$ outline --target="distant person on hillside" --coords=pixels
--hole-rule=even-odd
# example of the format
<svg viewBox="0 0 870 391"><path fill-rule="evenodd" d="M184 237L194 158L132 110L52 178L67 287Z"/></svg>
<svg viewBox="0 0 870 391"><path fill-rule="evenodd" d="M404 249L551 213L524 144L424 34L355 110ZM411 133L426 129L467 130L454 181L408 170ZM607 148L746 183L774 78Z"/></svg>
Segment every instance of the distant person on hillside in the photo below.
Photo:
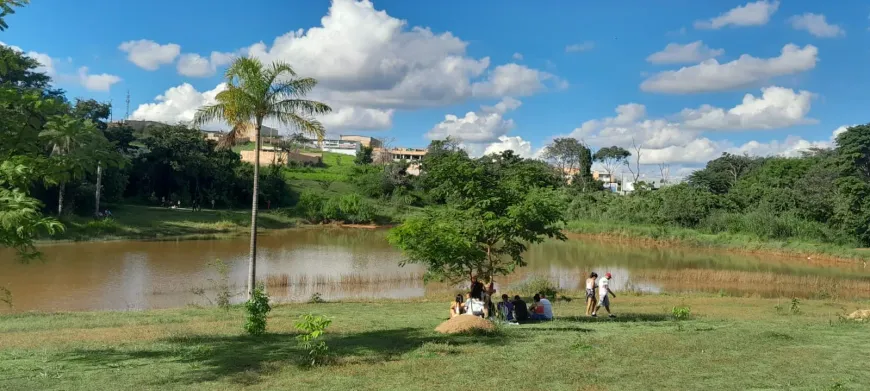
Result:
<svg viewBox="0 0 870 391"><path fill-rule="evenodd" d="M596 292L596 288L597 286L596 281L598 277L597 273L592 272L586 280L586 315L589 316L595 312L595 308L597 303Z"/></svg>
<svg viewBox="0 0 870 391"><path fill-rule="evenodd" d="M609 284L612 278L611 273L607 272L605 276L600 279L598 283L599 295L599 301L595 311L593 311L592 316L595 317L597 316L597 312L602 306L606 309L608 313L610 318L614 318L616 316L611 313L610 304L608 294L610 294L614 299L616 296L609 287Z"/></svg>
<svg viewBox="0 0 870 391"><path fill-rule="evenodd" d="M552 304L542 292L540 295L540 304L543 309L543 313L546 320L552 320L554 317L553 311Z"/></svg>
<svg viewBox="0 0 870 391"><path fill-rule="evenodd" d="M515 295L512 302L514 309L515 318L518 322L529 321L530 315L528 311L527 304L521 299L519 295Z"/></svg>
<svg viewBox="0 0 870 391"><path fill-rule="evenodd" d="M498 304L498 308L500 313L505 321L510 322L516 322L514 314L514 304L509 300L509 296L506 294L502 294L502 301Z"/></svg>
<svg viewBox="0 0 870 391"><path fill-rule="evenodd" d="M451 303L450 312L450 318L460 315L465 312L464 307L462 295L457 294L454 301Z"/></svg>
<svg viewBox="0 0 870 391"><path fill-rule="evenodd" d="M476 299L481 300L484 289L484 285L479 281L477 275L472 275L471 280L470 289L471 297Z"/></svg>

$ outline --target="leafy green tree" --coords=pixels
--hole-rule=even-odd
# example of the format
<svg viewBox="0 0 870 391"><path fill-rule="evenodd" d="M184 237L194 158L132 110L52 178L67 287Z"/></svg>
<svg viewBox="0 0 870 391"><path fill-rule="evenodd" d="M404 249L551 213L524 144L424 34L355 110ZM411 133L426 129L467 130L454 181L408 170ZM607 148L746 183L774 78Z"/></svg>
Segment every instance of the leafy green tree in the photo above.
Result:
<svg viewBox="0 0 870 391"><path fill-rule="evenodd" d="M593 156L593 160L601 163L612 180L617 167L619 167L627 164L627 159L632 153L621 147L615 146L600 148Z"/></svg>
<svg viewBox="0 0 870 391"><path fill-rule="evenodd" d="M510 151L477 159L470 159L463 151L454 149L447 143L433 145L436 157L423 164L430 181L443 183L434 189L439 192L448 205L426 207L422 213L411 217L390 232L389 238L392 244L401 249L409 262L426 264L429 278L456 280L475 273L487 278L508 273L525 264L522 255L528 243L542 242L546 237L565 239L556 223L562 220L564 206L553 187L558 186L560 178L551 167L536 172L541 166L518 157ZM530 171L540 173L525 178Z"/></svg>
<svg viewBox="0 0 870 391"><path fill-rule="evenodd" d="M354 162L357 165L367 165L372 164L373 160L373 148L369 146L363 146L357 153Z"/></svg>
<svg viewBox="0 0 870 391"><path fill-rule="evenodd" d="M69 181L78 179L95 170L98 163L99 156L108 146L108 142L91 121L78 119L68 115L54 117L47 122L40 136L48 145L51 151L50 165L52 168L52 172L48 179L58 184L58 199L57 214L62 216L66 186Z"/></svg>
<svg viewBox="0 0 870 391"><path fill-rule="evenodd" d="M36 199L29 196L28 189L31 185L30 178L35 172L26 166L9 161L0 162L0 246L16 249L24 261L35 257L39 255L32 243L40 233L53 234L65 228L55 219L44 217L41 213L42 204Z"/></svg>
<svg viewBox="0 0 870 391"><path fill-rule="evenodd" d="M284 125L292 127L304 133L322 138L325 132L322 124L313 116L330 112L330 107L317 101L302 99L318 84L314 78L299 78L292 67L286 63L278 62L266 65L254 58L240 58L233 61L225 74L227 89L215 95L216 104L200 108L195 115L194 123L200 126L215 121L224 121L234 127L230 135L239 133L245 123L253 126L255 143L251 219L251 235L249 273L247 290L249 299L253 293L256 277L258 196L261 140L260 133L264 120L273 119Z"/></svg>
<svg viewBox="0 0 870 391"><path fill-rule="evenodd" d="M755 168L763 164L765 158L757 157L752 157L745 155L735 155L725 152L722 156L707 163L705 169L696 171L689 176L688 181L690 184L704 188L716 194L725 194L736 184L739 179L750 172Z"/></svg>

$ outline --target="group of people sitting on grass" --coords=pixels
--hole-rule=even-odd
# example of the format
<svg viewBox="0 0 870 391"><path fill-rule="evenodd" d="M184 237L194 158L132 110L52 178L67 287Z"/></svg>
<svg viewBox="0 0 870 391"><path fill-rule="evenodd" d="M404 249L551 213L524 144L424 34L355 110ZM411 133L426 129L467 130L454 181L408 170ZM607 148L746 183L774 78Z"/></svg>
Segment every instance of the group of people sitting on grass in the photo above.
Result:
<svg viewBox="0 0 870 391"><path fill-rule="evenodd" d="M526 302L517 294L511 300L508 294L502 294L500 303L494 304L491 297L496 291L492 282L485 287L476 277L472 275L470 290L464 296L457 294L450 307L450 316L453 317L466 314L482 317L486 319L493 319L497 318L510 323L514 323L532 320L539 321L551 320L554 318L552 303L543 293L536 293L533 297L533 303L527 307ZM609 272L599 279L598 273L592 272L586 280L586 315L596 317L601 307L605 308L611 318L616 317L610 311L610 297L617 297L610 288L610 282L613 277Z"/></svg>
<svg viewBox="0 0 870 391"><path fill-rule="evenodd" d="M492 296L496 291L492 282L486 287L473 275L471 282L470 291L465 294L465 298L460 295L456 295L455 300L451 303L450 312L451 317L467 314L492 320L497 318L510 323L517 323L531 320L540 321L552 320L554 318L552 302L541 292L534 295L532 304L528 306L518 294L511 300L508 294L501 294L501 302L493 303Z"/></svg>

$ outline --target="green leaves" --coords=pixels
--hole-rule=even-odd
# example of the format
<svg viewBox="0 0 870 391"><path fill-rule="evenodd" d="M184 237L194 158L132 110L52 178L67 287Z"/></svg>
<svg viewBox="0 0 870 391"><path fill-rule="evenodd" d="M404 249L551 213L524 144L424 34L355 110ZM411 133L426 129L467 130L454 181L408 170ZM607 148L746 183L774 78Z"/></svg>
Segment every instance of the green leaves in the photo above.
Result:
<svg viewBox="0 0 870 391"><path fill-rule="evenodd" d="M41 233L53 234L64 230L64 226L54 219L44 217L41 213L42 203L28 195L27 191L33 172L29 167L9 161L0 163L0 246L13 248L17 250L21 259L25 261L38 257L38 253L33 245L34 239Z"/></svg>
<svg viewBox="0 0 870 391"><path fill-rule="evenodd" d="M547 237L564 239L556 224L562 219L564 209L562 199L554 189L561 183L561 175L544 163L520 158L509 151L476 159L469 158L465 152L451 147L449 142L434 143L423 163L424 170L423 185L447 205L427 207L422 213L411 217L390 232L389 241L402 250L409 262L426 264L428 279L457 280L476 274L486 277L511 273L515 268L525 265L522 255L528 243L538 242Z"/></svg>
<svg viewBox="0 0 870 391"><path fill-rule="evenodd" d="M247 313L247 318L244 328L250 335L257 336L264 334L266 331L267 315L271 310L269 303L269 298L265 292L265 288L261 282L254 289L251 297L245 304L245 309Z"/></svg>
<svg viewBox="0 0 870 391"><path fill-rule="evenodd" d="M4 19L4 17L15 13L13 6L17 7L21 7L29 3L29 0L0 0L0 31L7 30L8 26Z"/></svg>

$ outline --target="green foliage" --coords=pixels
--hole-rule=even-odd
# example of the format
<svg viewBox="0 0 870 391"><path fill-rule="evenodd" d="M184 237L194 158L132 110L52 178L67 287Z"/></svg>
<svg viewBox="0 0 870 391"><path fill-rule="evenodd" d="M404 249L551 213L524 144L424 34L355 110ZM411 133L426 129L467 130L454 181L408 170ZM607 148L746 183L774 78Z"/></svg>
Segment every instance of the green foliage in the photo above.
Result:
<svg viewBox="0 0 870 391"><path fill-rule="evenodd" d="M306 364L310 366L315 366L323 363L328 353L328 345L321 338L324 333L326 328L331 324L332 320L323 316L316 316L312 314L305 314L300 317L295 326L302 334L296 336L297 341L305 352L306 358Z"/></svg>
<svg viewBox="0 0 870 391"><path fill-rule="evenodd" d="M681 321L688 320L691 316L691 308L682 304L681 306L676 306L672 308L671 314L675 321Z"/></svg>
<svg viewBox="0 0 870 391"><path fill-rule="evenodd" d="M532 276L532 277L514 287L515 290L525 297L531 297L537 294L542 294L551 299L552 300L556 300L557 294L561 289L557 284L552 282L549 278L542 276Z"/></svg>
<svg viewBox="0 0 870 391"><path fill-rule="evenodd" d="M370 146L363 146L357 153L354 162L357 165L367 165L372 164L373 160L373 148Z"/></svg>
<svg viewBox="0 0 870 391"><path fill-rule="evenodd" d="M65 228L55 219L44 217L41 212L42 202L30 197L28 191L30 179L33 175L33 170L23 165L15 164L11 161L0 162L0 246L14 248L23 261L37 257L38 253L33 243L37 236L41 233L53 234Z"/></svg>
<svg viewBox="0 0 870 391"><path fill-rule="evenodd" d="M790 307L789 308L791 313L796 315L801 313L800 304L800 300L796 298L793 298L790 303Z"/></svg>
<svg viewBox="0 0 870 391"><path fill-rule="evenodd" d="M260 282L253 290L250 298L245 304L245 309L247 314L246 321L244 328L247 333L254 336L262 335L266 332L267 316L271 309L268 296L265 292L265 286Z"/></svg>
<svg viewBox="0 0 870 391"><path fill-rule="evenodd" d="M609 175L613 176L617 167L627 164L627 159L632 153L621 147L615 146L611 146L598 149L593 156L593 160L601 163Z"/></svg>
<svg viewBox="0 0 870 391"><path fill-rule="evenodd" d="M423 163L425 170L422 186L429 189L436 201L445 202L446 206L429 206L421 213L410 217L401 225L390 232L389 241L402 250L409 262L426 264L428 278L457 280L474 273L487 277L511 273L516 267L525 265L522 255L528 243L538 243L546 237L565 239L556 223L562 221L564 205L557 191L553 189L561 180L551 167L517 157L510 151L477 159L472 159L448 141L433 143Z"/></svg>
<svg viewBox="0 0 870 391"><path fill-rule="evenodd" d="M322 213L324 202L323 198L318 194L311 191L306 191L301 194L296 206L297 212L310 222L313 223L318 222L322 220Z"/></svg>

